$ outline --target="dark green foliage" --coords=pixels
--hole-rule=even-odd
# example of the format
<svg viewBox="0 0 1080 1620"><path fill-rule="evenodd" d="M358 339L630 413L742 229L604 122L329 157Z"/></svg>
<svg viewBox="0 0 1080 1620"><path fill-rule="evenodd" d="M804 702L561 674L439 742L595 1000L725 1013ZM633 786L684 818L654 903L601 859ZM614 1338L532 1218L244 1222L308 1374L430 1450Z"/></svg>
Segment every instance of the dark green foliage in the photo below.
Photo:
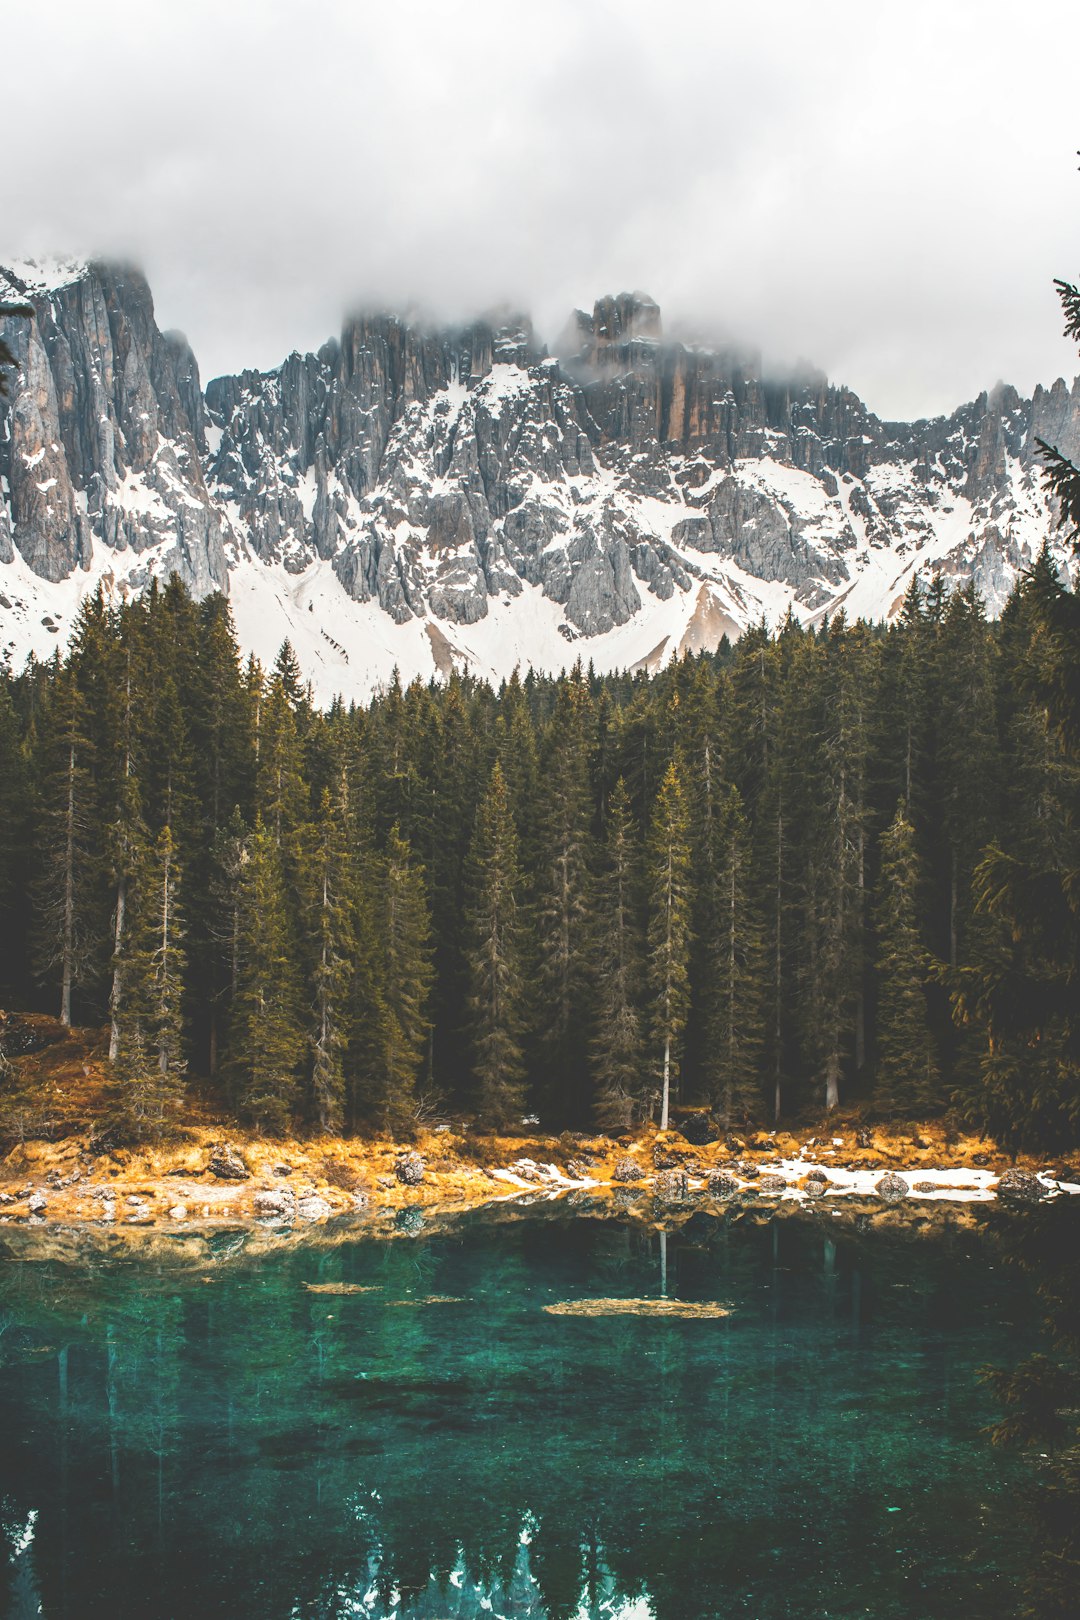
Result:
<svg viewBox="0 0 1080 1620"><path fill-rule="evenodd" d="M880 897L877 910L878 940L878 1064L873 1096L877 1110L886 1115L924 1115L933 1111L941 1095L934 1041L929 1027L926 991L932 961L920 937L919 922L922 883L913 830L902 805L898 805L895 817L882 838Z"/></svg>
<svg viewBox="0 0 1080 1620"><path fill-rule="evenodd" d="M598 888L593 953L596 1008L591 1046L596 1089L594 1110L597 1124L604 1129L624 1129L640 1121L646 1113L645 1054L641 1001L644 975L643 948L639 916L641 905L641 853L631 820L625 783L619 778L609 806L605 852Z"/></svg>
<svg viewBox="0 0 1080 1620"><path fill-rule="evenodd" d="M691 939L691 902L689 816L679 768L674 760L668 767L657 797L650 830L647 866L649 903L648 964L652 1045L650 1064L658 1082L660 1129L668 1129L673 1078L677 1084L682 1040L689 1008L689 962Z"/></svg>
<svg viewBox="0 0 1080 1620"><path fill-rule="evenodd" d="M142 1133L162 1127L182 1072L195 1090L220 1072L235 1110L266 1129L408 1128L430 1100L503 1126L535 1107L547 1128L628 1125L674 1097L736 1122L793 1117L839 1099L907 1115L952 1107L1016 1145L1080 1141L1080 607L1046 551L994 625L971 589L910 588L894 626L753 627L736 646L672 664L656 676L514 676L499 692L457 675L443 686L394 683L364 709L315 710L287 647L268 679L253 660L242 667L224 600L194 604L174 582L116 609L98 595L84 605L67 658L0 675L0 962L5 997L111 1027L116 1067L161 1081L164 1104L132 1109ZM160 1071L160 1027L147 1014L149 895L157 895L166 832L175 916L169 1002L170 1055Z"/></svg>
<svg viewBox="0 0 1080 1620"><path fill-rule="evenodd" d="M116 1116L124 1133L137 1140L160 1140L177 1112L182 1098L186 1065L184 1054L182 1000L185 970L184 925L179 903L180 875L171 829L166 825L153 846L141 843L129 852L126 923L118 956L112 1009L114 1040L113 1065L116 1081Z"/></svg>
<svg viewBox="0 0 1080 1620"><path fill-rule="evenodd" d="M467 871L467 956L470 972L469 1002L474 1057L475 1105L479 1120L492 1127L507 1127L520 1117L524 1101L524 984L522 954L522 929L518 897L522 882L518 866L518 842L501 765L497 761L478 811Z"/></svg>
<svg viewBox="0 0 1080 1620"><path fill-rule="evenodd" d="M296 938L287 895L281 857L274 835L259 819L248 842L239 878L238 913L238 975L231 1022L228 1068L232 1096L242 1116L258 1127L277 1134L287 1129L299 1110L301 1065L305 1048L302 989Z"/></svg>

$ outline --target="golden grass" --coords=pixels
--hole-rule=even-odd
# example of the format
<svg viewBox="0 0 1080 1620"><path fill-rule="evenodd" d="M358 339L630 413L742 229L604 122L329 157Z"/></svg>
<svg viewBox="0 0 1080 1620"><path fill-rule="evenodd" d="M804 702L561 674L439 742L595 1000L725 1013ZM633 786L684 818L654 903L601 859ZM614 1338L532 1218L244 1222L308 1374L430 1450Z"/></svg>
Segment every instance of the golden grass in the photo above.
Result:
<svg viewBox="0 0 1080 1620"><path fill-rule="evenodd" d="M731 1314L729 1308L715 1303L694 1302L660 1298L595 1298L550 1304L543 1307L546 1313L559 1316L629 1316L707 1319L723 1318Z"/></svg>

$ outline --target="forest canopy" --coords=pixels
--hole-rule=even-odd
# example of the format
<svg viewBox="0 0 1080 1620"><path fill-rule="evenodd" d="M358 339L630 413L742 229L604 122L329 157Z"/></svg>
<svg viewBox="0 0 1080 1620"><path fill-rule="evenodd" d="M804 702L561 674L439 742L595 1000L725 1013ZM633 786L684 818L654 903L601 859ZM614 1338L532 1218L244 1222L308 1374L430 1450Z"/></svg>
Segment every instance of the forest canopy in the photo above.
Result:
<svg viewBox="0 0 1080 1620"><path fill-rule="evenodd" d="M1080 1139L1080 1039L1074 1026L1078 935L1076 599L1044 550L996 623L988 622L973 587L912 586L893 625L758 626L715 653L682 659L657 675L515 675L498 690L464 676L385 690L365 707L315 709L287 644L270 671L241 658L224 597L194 602L176 580L118 606L97 595L85 603L67 655L0 676L0 1000L108 1028L118 1121L137 1138L165 1132L187 1088L211 1087L244 1122L259 1129L407 1130L416 1118L449 1109L500 1128L535 1110L544 1128L629 1127L677 1102L707 1106L721 1124L773 1123L844 1102L900 1118L950 1111L1018 1146Z"/></svg>

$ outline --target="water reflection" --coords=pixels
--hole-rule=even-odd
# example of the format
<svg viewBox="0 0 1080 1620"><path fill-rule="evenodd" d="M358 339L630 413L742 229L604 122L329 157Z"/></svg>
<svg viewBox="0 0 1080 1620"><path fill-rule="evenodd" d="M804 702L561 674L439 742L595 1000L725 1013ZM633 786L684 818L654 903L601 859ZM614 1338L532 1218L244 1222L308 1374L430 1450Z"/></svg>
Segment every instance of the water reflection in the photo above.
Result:
<svg viewBox="0 0 1080 1620"><path fill-rule="evenodd" d="M1023 1278L992 1270L980 1233L963 1228L930 1237L842 1232L798 1216L764 1223L732 1213L664 1233L617 1221L550 1213L510 1223L475 1217L448 1234L293 1249L253 1262L236 1253L181 1272L162 1261L89 1267L0 1262L0 1519L9 1554L0 1574L0 1615L60 1617L282 1617L651 1616L664 1620L734 1615L1012 1616L1022 1547L1010 1500L1022 1465L990 1452L984 1432L994 1406L975 1369L990 1359L1009 1365L1034 1346ZM685 1320L548 1316L545 1303L610 1295L728 1302L730 1317Z"/></svg>

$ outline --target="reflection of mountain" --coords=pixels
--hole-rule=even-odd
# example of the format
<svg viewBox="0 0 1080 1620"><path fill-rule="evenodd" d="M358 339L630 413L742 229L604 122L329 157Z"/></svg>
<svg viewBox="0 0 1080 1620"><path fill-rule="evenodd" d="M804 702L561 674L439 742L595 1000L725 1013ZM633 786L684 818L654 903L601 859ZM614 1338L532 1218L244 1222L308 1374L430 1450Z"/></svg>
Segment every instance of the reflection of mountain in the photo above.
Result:
<svg viewBox="0 0 1080 1620"><path fill-rule="evenodd" d="M640 294L605 300L577 318L562 359L547 356L522 316L437 332L387 315L357 315L315 355L291 355L277 370L216 379L203 391L195 359L182 336L159 332L145 278L115 266L72 263L0 272L0 286L32 299L37 317L3 326L23 368L0 424L0 653L48 655L68 631L81 596L99 582L120 593L175 569L196 595L228 588L243 643L267 658L289 635L319 696L365 695L397 665L406 677L464 668L503 677L518 663L561 668L581 654L602 669L657 664L680 650L709 648L767 614L889 616L915 572L974 579L995 612L1051 527L1034 460L1037 436L1080 451L1080 388L1059 383L1026 401L1004 386L943 418L911 424L883 423L851 392L810 373L772 383L753 354L666 341L656 306Z"/></svg>
<svg viewBox="0 0 1080 1620"><path fill-rule="evenodd" d="M1004 1619L1023 1549L1012 1521L1016 1468L989 1452L983 1434L991 1405L974 1372L985 1359L1008 1360L1027 1348L1021 1293L988 1268L976 1231L847 1234L804 1216L742 1226L737 1209L728 1220L697 1218L668 1238L667 1283L672 1297L731 1300L734 1315L717 1321L554 1317L541 1308L552 1300L660 1291L656 1232L578 1216L469 1221L442 1237L299 1246L247 1262L237 1252L176 1272L167 1263L57 1266L0 1260L0 1520L19 1527L38 1509L31 1565L46 1620L210 1620L376 1620L482 1616L680 1620L872 1612L883 1620ZM436 1295L465 1301L402 1311L393 1302ZM10 1568L0 1555L0 1616L11 1611ZM372 1292L326 1295L304 1284L361 1284Z"/></svg>

